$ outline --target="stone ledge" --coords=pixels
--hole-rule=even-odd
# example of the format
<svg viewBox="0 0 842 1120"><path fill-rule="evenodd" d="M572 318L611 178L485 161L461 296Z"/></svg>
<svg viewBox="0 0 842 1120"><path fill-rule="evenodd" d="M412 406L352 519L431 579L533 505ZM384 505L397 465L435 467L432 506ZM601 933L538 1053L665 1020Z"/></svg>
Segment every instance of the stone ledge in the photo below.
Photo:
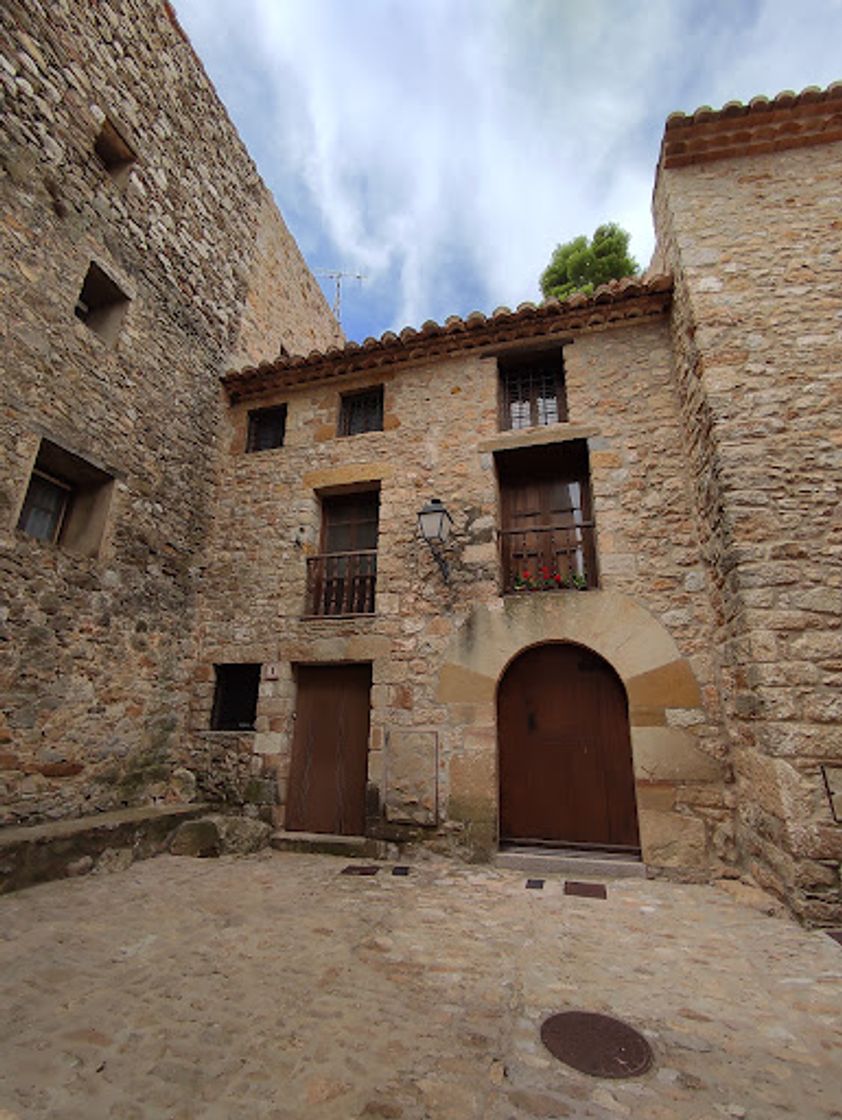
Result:
<svg viewBox="0 0 842 1120"><path fill-rule="evenodd" d="M328 854L354 858L383 859L387 857L388 845L386 841L369 837L279 830L272 835L270 845L275 850L291 852Z"/></svg>
<svg viewBox="0 0 842 1120"><path fill-rule="evenodd" d="M173 829L183 820L202 815L209 809L205 804L160 806L143 806L31 826L10 828L0 831L0 895L50 880L89 873L102 861L102 867L125 866L138 859L148 858L162 852ZM115 852L125 853L118 861L114 857Z"/></svg>
<svg viewBox="0 0 842 1120"><path fill-rule="evenodd" d="M480 441L477 446L479 452L490 452L501 451L568 442L574 440L593 438L600 434L599 428L591 424L580 424L565 422L555 424L503 432L495 436Z"/></svg>

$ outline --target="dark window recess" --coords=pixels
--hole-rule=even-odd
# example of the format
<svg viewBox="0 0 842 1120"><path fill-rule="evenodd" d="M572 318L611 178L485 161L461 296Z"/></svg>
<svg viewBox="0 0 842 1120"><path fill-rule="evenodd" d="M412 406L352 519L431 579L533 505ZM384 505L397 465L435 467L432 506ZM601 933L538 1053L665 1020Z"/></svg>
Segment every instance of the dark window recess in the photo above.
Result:
<svg viewBox="0 0 842 1120"><path fill-rule="evenodd" d="M135 152L112 121L106 118L97 136L94 147L95 152L111 176L116 180L121 181L127 177L129 169L138 157Z"/></svg>
<svg viewBox="0 0 842 1120"><path fill-rule="evenodd" d="M284 442L287 410L286 405L276 407L251 411L248 415L248 429L247 452L256 452L283 447Z"/></svg>
<svg viewBox="0 0 842 1120"><path fill-rule="evenodd" d="M212 730L254 730L261 666L257 664L240 663L215 665L216 681L211 726Z"/></svg>
<svg viewBox="0 0 842 1120"><path fill-rule="evenodd" d="M96 555L101 542L113 487L113 476L100 468L44 438L40 445L17 523L17 529L37 539L58 544L69 551L88 556Z"/></svg>
<svg viewBox="0 0 842 1120"><path fill-rule="evenodd" d="M584 590L598 586L595 539L586 441L579 440L535 448L519 449L497 455L501 508L501 550L504 592L560 590Z"/></svg>
<svg viewBox="0 0 842 1120"><path fill-rule="evenodd" d="M116 339L129 303L129 298L116 283L95 262L91 261L74 309L75 316L107 343L112 344Z"/></svg>
<svg viewBox="0 0 842 1120"><path fill-rule="evenodd" d="M324 498L322 508L322 554L308 558L308 612L314 616L368 614L374 613L376 578L379 492L374 491Z"/></svg>
<svg viewBox="0 0 842 1120"><path fill-rule="evenodd" d="M499 359L501 403L500 416L500 426L502 430L517 429L553 424L567 420L567 407L564 377L563 356L560 349L537 356Z"/></svg>
<svg viewBox="0 0 842 1120"><path fill-rule="evenodd" d="M367 432L383 430L383 385L374 388L342 396L340 409L339 436L349 436Z"/></svg>

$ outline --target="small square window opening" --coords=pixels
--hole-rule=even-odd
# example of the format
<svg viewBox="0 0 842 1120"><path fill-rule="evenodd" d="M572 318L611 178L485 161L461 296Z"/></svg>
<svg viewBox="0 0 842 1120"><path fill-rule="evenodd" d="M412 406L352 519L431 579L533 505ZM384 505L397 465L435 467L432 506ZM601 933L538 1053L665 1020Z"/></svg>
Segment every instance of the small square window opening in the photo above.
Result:
<svg viewBox="0 0 842 1120"><path fill-rule="evenodd" d="M113 489L113 476L84 459L48 440L42 439L17 522L17 528L35 539L56 544L68 551L87 556L95 556L101 543Z"/></svg>
<svg viewBox="0 0 842 1120"><path fill-rule="evenodd" d="M500 426L502 430L510 430L549 425L568 420L562 355L560 351L531 358L522 357L499 361L501 396Z"/></svg>
<svg viewBox="0 0 842 1120"><path fill-rule="evenodd" d="M250 411L248 415L248 421L247 452L256 452L283 447L284 442L287 411L286 405L276 407Z"/></svg>
<svg viewBox="0 0 842 1120"><path fill-rule="evenodd" d="M116 126L110 119L106 118L97 136L94 147L95 152L113 179L117 182L122 184L128 177L129 170L136 160L137 155Z"/></svg>
<svg viewBox="0 0 842 1120"><path fill-rule="evenodd" d="M254 730L261 668L261 664L238 663L215 665L215 691L211 722L211 730Z"/></svg>
<svg viewBox="0 0 842 1120"><path fill-rule="evenodd" d="M347 436L383 430L383 385L374 388L341 396L339 436Z"/></svg>
<svg viewBox="0 0 842 1120"><path fill-rule="evenodd" d="M105 273L95 262L91 262L88 269L74 309L75 316L108 344L112 344L116 339L130 300L114 280Z"/></svg>

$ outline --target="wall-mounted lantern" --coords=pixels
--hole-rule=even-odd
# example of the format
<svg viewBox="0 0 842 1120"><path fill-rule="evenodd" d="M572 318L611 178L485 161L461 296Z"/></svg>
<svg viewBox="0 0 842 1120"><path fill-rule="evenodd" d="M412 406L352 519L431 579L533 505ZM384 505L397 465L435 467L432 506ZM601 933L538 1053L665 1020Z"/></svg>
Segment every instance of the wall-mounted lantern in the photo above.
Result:
<svg viewBox="0 0 842 1120"><path fill-rule="evenodd" d="M429 546L445 582L449 583L449 569L441 550L448 540L453 523L452 518L441 500L437 498L431 498L418 513L418 526L420 534Z"/></svg>

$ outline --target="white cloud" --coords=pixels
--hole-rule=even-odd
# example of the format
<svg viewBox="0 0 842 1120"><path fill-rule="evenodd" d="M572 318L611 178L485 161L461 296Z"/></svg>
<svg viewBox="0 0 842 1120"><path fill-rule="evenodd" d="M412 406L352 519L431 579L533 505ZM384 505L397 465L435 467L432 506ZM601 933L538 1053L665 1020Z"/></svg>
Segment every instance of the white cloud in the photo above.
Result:
<svg viewBox="0 0 842 1120"><path fill-rule="evenodd" d="M614 219L632 232L632 250L644 266L653 248L649 204L663 120L671 110L834 80L842 31L842 0L807 0L798 8L779 0L732 5L731 0L652 0L636 5L616 0L329 0L246 0L176 0L177 10L313 266L363 271L369 277L361 293L345 289L351 335L382 330L538 297L537 279L556 244Z"/></svg>

